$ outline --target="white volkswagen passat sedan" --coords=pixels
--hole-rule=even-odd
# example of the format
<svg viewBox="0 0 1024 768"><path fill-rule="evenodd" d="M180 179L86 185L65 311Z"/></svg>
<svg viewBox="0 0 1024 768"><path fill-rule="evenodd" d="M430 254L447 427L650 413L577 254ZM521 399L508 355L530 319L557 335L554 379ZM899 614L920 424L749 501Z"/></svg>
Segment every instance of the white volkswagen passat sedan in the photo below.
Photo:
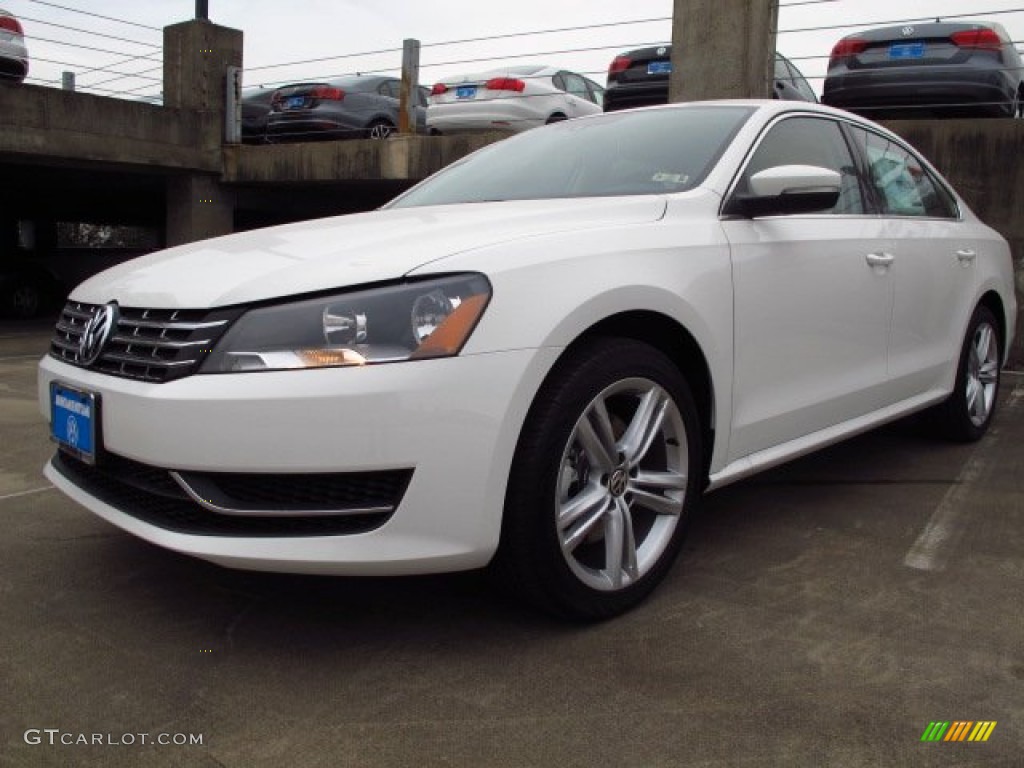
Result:
<svg viewBox="0 0 1024 768"><path fill-rule="evenodd" d="M427 573L487 566L532 603L576 618L606 617L635 605L664 577L678 551L694 503L703 492L923 408L957 440L978 439L990 424L1017 314L1007 242L979 220L934 169L894 134L848 113L789 101L737 101L672 105L558 123L493 144L432 176L379 211L270 228L178 247L115 267L76 287L59 321L50 352L40 363L39 398L58 448L45 475L70 497L119 527L161 546L241 569L347 574Z"/></svg>
<svg viewBox="0 0 1024 768"><path fill-rule="evenodd" d="M480 73L450 77L434 85L430 94L426 117L428 131L435 134L450 134L486 131L517 133L549 123L603 112L604 89L593 81L579 74L554 67L538 65L523 65Z"/></svg>

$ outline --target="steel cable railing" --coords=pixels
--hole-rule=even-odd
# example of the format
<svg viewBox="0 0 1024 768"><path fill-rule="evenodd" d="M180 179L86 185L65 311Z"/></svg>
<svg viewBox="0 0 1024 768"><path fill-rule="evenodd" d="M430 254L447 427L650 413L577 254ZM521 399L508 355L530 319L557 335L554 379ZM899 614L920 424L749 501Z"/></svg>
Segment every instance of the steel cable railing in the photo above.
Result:
<svg viewBox="0 0 1024 768"><path fill-rule="evenodd" d="M607 70L593 67L593 55L605 52L609 63L617 53L631 49L665 45L672 16L652 16L644 18L502 33L423 43L420 49L429 54L420 67L422 83L426 85L445 79L451 68L479 65L481 70L529 59L543 61L575 57L583 66L565 68L602 83ZM76 69L79 78L87 74L105 73L109 76L89 83L79 81L78 87L82 90L130 98L159 99L152 91L161 78L155 75L162 65L150 66L132 72L130 62L151 63L159 61L159 46L126 36L30 17L31 22L74 33L79 37L73 42L53 38L58 36L31 37L37 41L117 57L119 61L100 64L66 61L60 56L37 56L36 60ZM305 67L308 71L300 76L261 81L262 85L272 88L298 82L326 82L357 74L398 75L399 66L384 64L381 57L398 57L402 48L384 48L360 52L308 57L296 60L257 64L246 69L245 74L280 72L290 67ZM476 55L472 47L504 41L514 41L644 25L663 25L662 39L639 43L544 46L542 50L524 52L523 46L503 51L494 46L489 55ZM800 47L801 36L834 31L834 41L857 30L903 24L918 24L933 21L935 16L812 25L804 24L779 24L779 48L785 52L786 45ZM809 65L813 71L803 73L819 89L828 74L821 74L830 52L812 54L800 51L786 57L797 66ZM47 0L24 0L42 8L50 8L157 32L159 27L74 8ZM1024 14L1024 6L939 15L944 22L962 19L1010 18ZM138 54L81 44L80 38L84 35L157 49ZM309 66L342 61L353 64L351 71L324 75L309 75ZM812 6L833 5L843 0L790 0L780 3L780 14L788 8L812 10ZM57 81L31 77L31 81L51 84ZM532 94L521 94L511 98L533 98ZM455 55L436 56L441 50ZM1021 46L1022 40L1012 40L1012 45ZM587 56L591 65L582 64Z"/></svg>

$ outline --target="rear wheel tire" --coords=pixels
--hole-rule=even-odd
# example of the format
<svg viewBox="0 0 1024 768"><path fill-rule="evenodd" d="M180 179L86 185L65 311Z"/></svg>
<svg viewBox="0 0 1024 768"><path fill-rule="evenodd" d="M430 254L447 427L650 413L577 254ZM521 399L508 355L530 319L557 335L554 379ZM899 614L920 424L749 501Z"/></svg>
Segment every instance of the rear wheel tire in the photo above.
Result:
<svg viewBox="0 0 1024 768"><path fill-rule="evenodd" d="M697 411L686 380L668 357L649 345L627 339L594 338L569 353L544 384L528 414L515 454L506 496L501 543L491 569L507 592L551 613L576 620L598 620L621 614L643 600L666 575L682 544L691 508L700 490L702 445Z"/></svg>
<svg viewBox="0 0 1024 768"><path fill-rule="evenodd" d="M394 133L395 129L394 125L385 120L376 120L370 124L367 130L367 137L373 139L385 139L389 137Z"/></svg>
<svg viewBox="0 0 1024 768"><path fill-rule="evenodd" d="M545 124L550 124L564 121L568 119L566 115L561 113L552 114L547 120Z"/></svg>
<svg viewBox="0 0 1024 768"><path fill-rule="evenodd" d="M935 420L945 436L959 442L976 442L986 433L996 410L1000 379L1001 355L1001 342L998 323L992 312L986 306L978 306L973 314L964 339L959 359L955 387L949 398L934 411Z"/></svg>
<svg viewBox="0 0 1024 768"><path fill-rule="evenodd" d="M8 298L8 311L14 317L24 319L33 318L39 313L43 304L43 296L39 288L31 284L24 283L15 286Z"/></svg>

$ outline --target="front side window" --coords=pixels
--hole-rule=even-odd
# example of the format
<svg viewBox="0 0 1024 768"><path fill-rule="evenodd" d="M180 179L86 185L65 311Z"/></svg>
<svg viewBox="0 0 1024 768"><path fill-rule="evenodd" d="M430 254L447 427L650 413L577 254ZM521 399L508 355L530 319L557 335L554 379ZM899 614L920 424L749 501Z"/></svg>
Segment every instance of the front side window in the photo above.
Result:
<svg viewBox="0 0 1024 768"><path fill-rule="evenodd" d="M749 178L760 171L781 166L794 165L804 165L815 166L835 171L841 175L840 194L837 205L826 213L854 215L866 213L859 180L851 153L839 126L833 119L806 117L794 117L785 119L773 125L758 146L742 175L736 189L739 194L749 194Z"/></svg>
<svg viewBox="0 0 1024 768"><path fill-rule="evenodd" d="M941 218L957 218L957 211L955 202L945 188L934 179L917 157L898 144L883 136L860 128L853 128L852 133L866 155L869 181L876 192L884 213L893 216L911 216Z"/></svg>

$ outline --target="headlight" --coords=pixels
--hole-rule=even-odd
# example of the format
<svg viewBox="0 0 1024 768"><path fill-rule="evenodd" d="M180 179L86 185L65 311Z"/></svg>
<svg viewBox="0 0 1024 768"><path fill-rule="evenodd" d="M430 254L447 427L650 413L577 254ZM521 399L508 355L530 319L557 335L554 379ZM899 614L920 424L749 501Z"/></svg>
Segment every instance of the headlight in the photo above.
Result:
<svg viewBox="0 0 1024 768"><path fill-rule="evenodd" d="M201 373L237 372L361 365L458 355L478 321L491 295L490 284L482 274L467 274L380 287L250 310L238 319L202 365Z"/></svg>

